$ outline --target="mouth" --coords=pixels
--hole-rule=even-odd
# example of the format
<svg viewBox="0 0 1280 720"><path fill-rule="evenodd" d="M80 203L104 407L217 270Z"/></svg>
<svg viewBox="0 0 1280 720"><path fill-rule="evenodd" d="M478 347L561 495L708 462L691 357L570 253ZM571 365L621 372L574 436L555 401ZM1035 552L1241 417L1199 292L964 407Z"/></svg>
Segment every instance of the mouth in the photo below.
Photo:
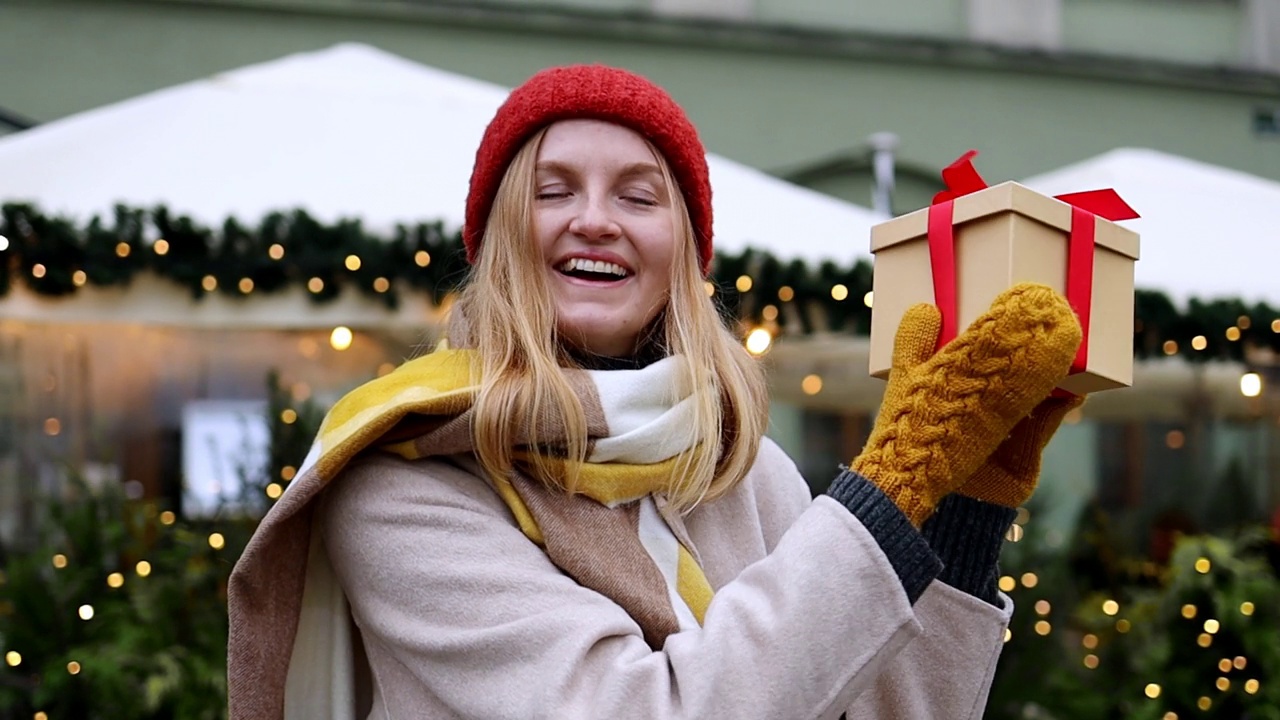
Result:
<svg viewBox="0 0 1280 720"><path fill-rule="evenodd" d="M616 263L582 258L570 258L554 267L561 275L576 280L594 283L612 283L624 280L633 275L630 270Z"/></svg>

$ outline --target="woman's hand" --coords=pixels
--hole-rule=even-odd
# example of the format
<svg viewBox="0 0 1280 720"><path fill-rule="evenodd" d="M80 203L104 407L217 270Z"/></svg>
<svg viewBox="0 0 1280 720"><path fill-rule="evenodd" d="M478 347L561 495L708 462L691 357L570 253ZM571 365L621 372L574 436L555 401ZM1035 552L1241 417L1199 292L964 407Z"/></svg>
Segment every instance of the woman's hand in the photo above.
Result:
<svg viewBox="0 0 1280 720"><path fill-rule="evenodd" d="M852 468L878 486L919 528L944 496L964 485L981 468L988 468L971 491L1004 500L1023 493L1027 482L1008 494L999 486L1015 477L1021 481L1031 469L1021 454L1025 443L1012 442L1002 457L988 463L993 453L1067 375L1082 338L1080 325L1066 300L1048 286L1026 283L1017 285L998 296L989 309L953 341L934 354L941 323L938 309L926 304L914 306L905 314L896 335L892 370L876 423L864 451L853 461ZM1034 423L1022 434L1038 435L1047 425ZM1030 485L1040 464L1037 450Z"/></svg>

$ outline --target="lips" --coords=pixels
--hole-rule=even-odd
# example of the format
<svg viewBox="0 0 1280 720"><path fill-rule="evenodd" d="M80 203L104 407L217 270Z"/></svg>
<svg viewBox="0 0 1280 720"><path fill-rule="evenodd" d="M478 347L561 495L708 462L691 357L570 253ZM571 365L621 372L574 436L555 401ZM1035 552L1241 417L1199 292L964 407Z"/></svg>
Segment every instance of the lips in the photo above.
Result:
<svg viewBox="0 0 1280 720"><path fill-rule="evenodd" d="M570 257L555 265L555 269L564 277L575 280L594 283L615 283L626 279L633 274L631 270L620 263L603 259L576 256Z"/></svg>

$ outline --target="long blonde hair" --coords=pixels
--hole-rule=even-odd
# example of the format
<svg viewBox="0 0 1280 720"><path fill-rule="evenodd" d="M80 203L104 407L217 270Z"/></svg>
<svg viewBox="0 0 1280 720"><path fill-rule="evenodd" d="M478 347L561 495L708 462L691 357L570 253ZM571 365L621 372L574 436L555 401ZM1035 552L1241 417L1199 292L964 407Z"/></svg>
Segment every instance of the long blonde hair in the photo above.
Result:
<svg viewBox="0 0 1280 720"><path fill-rule="evenodd" d="M544 272L529 272L545 265L539 247L531 239L535 164L545 129L527 141L509 165L496 194L476 263L451 320L451 329L480 356L481 387L474 406L474 443L481 466L492 476L503 477L511 471L521 428L529 428L528 445L541 448L536 419L549 418L567 433L554 450L571 461L562 465L548 461L541 453L532 453L531 475L546 485L574 492L587 449L587 426L581 403L559 368L569 361L557 332L554 306ZM767 389L762 369L725 326L704 287L689 213L665 158L650 144L672 198L675 236L684 246L675 256L667 304L659 319L658 336L669 353L683 358L683 370L693 392L695 412L691 436L709 439L674 472L666 493L675 508L684 511L729 492L751 469L767 424Z"/></svg>

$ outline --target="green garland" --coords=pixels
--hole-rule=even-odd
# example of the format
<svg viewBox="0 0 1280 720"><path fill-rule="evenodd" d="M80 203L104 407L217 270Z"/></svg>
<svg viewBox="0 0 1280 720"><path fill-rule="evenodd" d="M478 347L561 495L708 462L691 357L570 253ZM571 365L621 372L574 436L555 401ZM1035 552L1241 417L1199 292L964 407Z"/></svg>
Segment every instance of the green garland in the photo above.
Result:
<svg viewBox="0 0 1280 720"><path fill-rule="evenodd" d="M0 267L0 299L7 295L17 277L42 296L65 296L88 284L103 287L126 285L139 273L150 272L183 286L197 299L214 292L235 297L277 292L294 285L307 286L315 303L331 302L348 286L395 309L402 291L426 292L437 302L460 286L468 272L459 232L447 233L441 223L400 226L391 239L370 235L353 219L326 226L302 211L269 214L255 230L229 218L218 233L160 207L148 210L118 206L111 225L96 217L82 228L65 219L46 216L31 205L9 204L0 207ZM712 279L714 292L727 317L803 335L819 331L867 334L872 311L864 301L871 289L872 266L865 258L845 266L826 261L815 268L799 260L786 263L770 254L749 250L737 255L717 253ZM1178 353L1194 360L1245 359L1247 347L1264 347L1280 353L1280 310L1264 304L1248 305L1238 299L1192 300L1184 311L1162 293L1137 290L1134 351L1140 358Z"/></svg>

